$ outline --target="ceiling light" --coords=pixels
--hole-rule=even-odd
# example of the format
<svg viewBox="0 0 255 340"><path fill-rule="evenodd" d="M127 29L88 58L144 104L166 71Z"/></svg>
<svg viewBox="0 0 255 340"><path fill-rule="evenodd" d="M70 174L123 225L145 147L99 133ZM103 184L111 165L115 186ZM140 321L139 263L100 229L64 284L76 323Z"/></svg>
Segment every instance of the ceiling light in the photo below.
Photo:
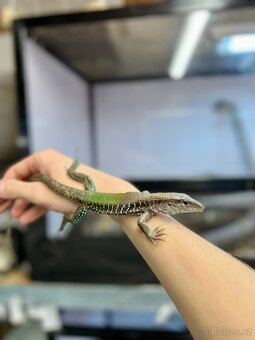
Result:
<svg viewBox="0 0 255 340"><path fill-rule="evenodd" d="M171 78L176 79L182 78L185 74L203 33L208 23L210 16L210 12L203 10L197 10L188 15L188 16L183 27L182 31L168 68L168 74Z"/></svg>
<svg viewBox="0 0 255 340"><path fill-rule="evenodd" d="M219 43L217 47L217 50L218 54L223 54L221 55L228 54L235 54L250 53L255 52L255 34L238 34L240 35L235 35L224 37Z"/></svg>

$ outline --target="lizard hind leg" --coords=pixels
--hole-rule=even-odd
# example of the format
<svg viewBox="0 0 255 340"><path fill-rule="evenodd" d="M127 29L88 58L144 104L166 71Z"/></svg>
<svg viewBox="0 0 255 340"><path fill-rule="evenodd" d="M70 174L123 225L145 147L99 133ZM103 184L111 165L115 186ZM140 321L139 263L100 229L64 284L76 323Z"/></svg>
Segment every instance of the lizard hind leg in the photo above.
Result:
<svg viewBox="0 0 255 340"><path fill-rule="evenodd" d="M74 214L65 214L62 221L59 231L63 231L67 223L75 224L79 222L83 219L87 212L87 207L84 205L82 205L76 210Z"/></svg>
<svg viewBox="0 0 255 340"><path fill-rule="evenodd" d="M92 191L90 192L95 192L96 190L95 184L94 183L91 177L85 174L75 171L79 164L80 163L76 160L74 160L70 167L67 170L69 177L75 180L84 184L85 190Z"/></svg>

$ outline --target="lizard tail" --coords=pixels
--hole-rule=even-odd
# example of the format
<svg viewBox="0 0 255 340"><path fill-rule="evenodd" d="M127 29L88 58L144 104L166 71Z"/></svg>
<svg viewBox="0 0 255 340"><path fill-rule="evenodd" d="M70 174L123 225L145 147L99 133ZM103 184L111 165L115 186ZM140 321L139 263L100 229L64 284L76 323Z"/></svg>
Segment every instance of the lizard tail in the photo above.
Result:
<svg viewBox="0 0 255 340"><path fill-rule="evenodd" d="M38 181L44 183L47 187L60 196L78 203L82 203L84 200L84 191L82 190L71 187L65 185L60 183L48 176L43 174L38 173L29 177L28 181L34 182Z"/></svg>

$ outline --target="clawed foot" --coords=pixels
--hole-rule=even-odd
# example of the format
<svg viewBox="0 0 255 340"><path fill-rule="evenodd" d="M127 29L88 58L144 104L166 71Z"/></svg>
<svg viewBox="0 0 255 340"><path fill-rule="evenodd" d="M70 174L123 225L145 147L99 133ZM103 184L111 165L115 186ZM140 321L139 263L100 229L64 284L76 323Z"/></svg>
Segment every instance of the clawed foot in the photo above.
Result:
<svg viewBox="0 0 255 340"><path fill-rule="evenodd" d="M165 235L164 228L162 228L159 226L154 229L156 230L151 230L149 234L147 235L150 240L151 240L154 245L155 245L155 240L165 241L160 237L164 235Z"/></svg>

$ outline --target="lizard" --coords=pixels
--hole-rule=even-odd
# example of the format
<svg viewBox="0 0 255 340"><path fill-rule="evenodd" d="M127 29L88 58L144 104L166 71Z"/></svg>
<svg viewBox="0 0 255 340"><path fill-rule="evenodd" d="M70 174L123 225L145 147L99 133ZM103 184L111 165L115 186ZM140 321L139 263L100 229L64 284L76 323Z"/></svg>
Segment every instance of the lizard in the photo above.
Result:
<svg viewBox="0 0 255 340"><path fill-rule="evenodd" d="M163 228L157 227L153 231L149 226L147 222L155 215L161 213L171 215L182 213L197 212L203 212L204 206L200 203L186 194L182 193L165 192L161 193L150 193L149 191L137 192L113 193L97 192L95 185L91 177L75 171L79 164L78 160L74 160L70 167L66 170L69 177L84 184L85 190L83 190L62 184L47 175L39 173L33 174L28 181L38 181L43 183L51 190L60 196L79 204L77 210L72 214L65 214L59 230L63 230L67 222L75 224L81 221L85 216L88 211L93 211L97 213L109 215L138 215L137 224L140 229L147 238L154 243L157 240L162 240L161 237L165 234Z"/></svg>

